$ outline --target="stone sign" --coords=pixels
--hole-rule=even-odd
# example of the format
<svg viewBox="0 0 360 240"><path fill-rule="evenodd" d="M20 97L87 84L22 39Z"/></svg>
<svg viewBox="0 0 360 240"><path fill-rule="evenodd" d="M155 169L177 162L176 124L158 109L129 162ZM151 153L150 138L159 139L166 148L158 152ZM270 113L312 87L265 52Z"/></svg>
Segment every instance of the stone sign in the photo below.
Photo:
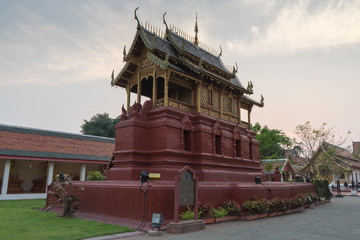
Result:
<svg viewBox="0 0 360 240"><path fill-rule="evenodd" d="M186 171L182 173L181 178L179 181L179 193L178 198L179 206L193 205L195 202L195 181L193 180L193 176L191 172L188 170L186 170Z"/></svg>

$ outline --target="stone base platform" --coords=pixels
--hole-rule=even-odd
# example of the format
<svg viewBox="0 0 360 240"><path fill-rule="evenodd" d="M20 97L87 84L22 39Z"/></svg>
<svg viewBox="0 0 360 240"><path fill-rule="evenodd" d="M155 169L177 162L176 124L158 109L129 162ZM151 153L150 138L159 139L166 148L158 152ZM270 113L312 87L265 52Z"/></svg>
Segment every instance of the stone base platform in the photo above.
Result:
<svg viewBox="0 0 360 240"><path fill-rule="evenodd" d="M180 234L198 231L205 229L205 222L202 220L186 220L184 221L180 221L177 223L174 222L170 222L167 226L167 233L176 234Z"/></svg>

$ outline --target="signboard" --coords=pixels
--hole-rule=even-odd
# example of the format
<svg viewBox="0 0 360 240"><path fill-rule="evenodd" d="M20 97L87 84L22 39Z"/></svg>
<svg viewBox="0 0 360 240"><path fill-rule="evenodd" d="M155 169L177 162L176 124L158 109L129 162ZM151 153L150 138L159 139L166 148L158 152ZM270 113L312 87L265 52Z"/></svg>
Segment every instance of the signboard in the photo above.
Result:
<svg viewBox="0 0 360 240"><path fill-rule="evenodd" d="M193 179L193 174L188 170L186 170L186 171L182 173L181 178L179 181L179 193L178 198L179 206L193 205L195 202L195 182Z"/></svg>

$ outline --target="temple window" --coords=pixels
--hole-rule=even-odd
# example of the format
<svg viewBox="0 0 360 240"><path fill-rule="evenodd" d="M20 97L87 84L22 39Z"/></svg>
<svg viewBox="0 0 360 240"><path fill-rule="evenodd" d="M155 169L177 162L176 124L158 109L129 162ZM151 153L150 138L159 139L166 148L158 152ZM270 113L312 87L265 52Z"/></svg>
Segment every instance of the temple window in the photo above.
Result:
<svg viewBox="0 0 360 240"><path fill-rule="evenodd" d="M215 135L215 153L221 155L222 153L222 145L221 136L219 135Z"/></svg>
<svg viewBox="0 0 360 240"><path fill-rule="evenodd" d="M192 105L192 90L181 86L171 83L169 85L169 98L176 100L189 105Z"/></svg>
<svg viewBox="0 0 360 240"><path fill-rule="evenodd" d="M235 154L236 152L235 156L239 158L241 157L241 141L237 139L235 142Z"/></svg>
<svg viewBox="0 0 360 240"><path fill-rule="evenodd" d="M161 99L164 98L164 78L159 77L159 79L158 77L156 83L157 85L157 99Z"/></svg>
<svg viewBox="0 0 360 240"><path fill-rule="evenodd" d="M249 158L252 159L253 159L253 153L252 142L250 142L249 145Z"/></svg>
<svg viewBox="0 0 360 240"><path fill-rule="evenodd" d="M208 100L210 106L213 106L213 90L209 90L209 96L208 94L209 98L209 102Z"/></svg>
<svg viewBox="0 0 360 240"><path fill-rule="evenodd" d="M183 150L186 151L191 151L191 131L187 130L183 130Z"/></svg>

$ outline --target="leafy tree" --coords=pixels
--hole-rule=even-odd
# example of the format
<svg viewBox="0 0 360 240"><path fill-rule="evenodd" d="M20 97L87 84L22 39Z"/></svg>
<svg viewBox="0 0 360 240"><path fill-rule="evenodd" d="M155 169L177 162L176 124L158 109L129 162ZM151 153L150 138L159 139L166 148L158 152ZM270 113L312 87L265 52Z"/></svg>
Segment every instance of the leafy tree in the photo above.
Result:
<svg viewBox="0 0 360 240"><path fill-rule="evenodd" d="M295 141L286 136L282 130L274 129L269 129L266 125L263 127L257 122L251 129L256 133L256 138L260 143L259 152L260 150L260 159L268 159L285 158L285 149L291 148L295 142Z"/></svg>
<svg viewBox="0 0 360 240"><path fill-rule="evenodd" d="M100 136L105 137L114 138L115 136L115 125L118 121L119 123L119 118L113 118L115 119L110 118L109 114L107 113L99 114L99 113L95 115L88 121L89 120L84 120L84 124L81 125L81 133L88 135Z"/></svg>
<svg viewBox="0 0 360 240"><path fill-rule="evenodd" d="M341 170L335 162L335 146L339 146L345 144L350 133L349 131L348 134L345 138L340 137L338 140L335 139L334 128L329 128L325 122L317 128L312 127L309 121L304 124L296 126L295 134L296 134L302 142L299 143L302 149L301 155L306 162L307 167L307 171L312 179L326 179L330 175L337 173Z"/></svg>

